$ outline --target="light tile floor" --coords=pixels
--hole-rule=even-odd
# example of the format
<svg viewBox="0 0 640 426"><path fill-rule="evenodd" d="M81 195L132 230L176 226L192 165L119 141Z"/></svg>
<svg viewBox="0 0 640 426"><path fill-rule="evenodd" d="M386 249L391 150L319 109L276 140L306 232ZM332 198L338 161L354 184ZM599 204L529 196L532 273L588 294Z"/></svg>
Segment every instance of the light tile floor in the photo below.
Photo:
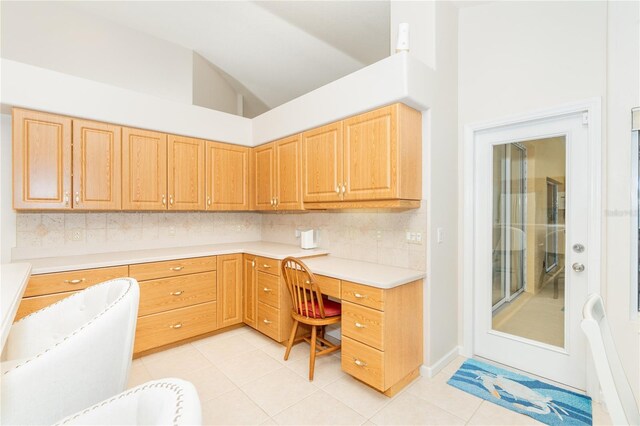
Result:
<svg viewBox="0 0 640 426"><path fill-rule="evenodd" d="M133 362L129 385L132 387L150 380L168 377L178 377L192 382L199 392L203 413L203 425L249 425L253 424L312 425L516 425L540 424L531 418L511 411L451 387L445 383L464 360L462 356L452 362L433 378L421 377L393 398L388 398L341 372L339 353L317 359L314 382L308 382L309 345L304 342L293 347L289 361L283 361L284 347L248 327L243 327L138 359ZM594 425L612 424L600 405L594 404Z"/></svg>

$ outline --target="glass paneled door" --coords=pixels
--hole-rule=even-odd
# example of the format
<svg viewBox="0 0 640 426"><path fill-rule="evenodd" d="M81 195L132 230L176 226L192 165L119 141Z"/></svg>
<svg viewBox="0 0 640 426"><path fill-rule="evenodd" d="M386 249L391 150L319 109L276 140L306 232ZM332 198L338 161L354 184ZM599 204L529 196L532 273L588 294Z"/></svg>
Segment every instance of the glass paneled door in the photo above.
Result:
<svg viewBox="0 0 640 426"><path fill-rule="evenodd" d="M476 133L475 158L476 176L474 190L475 201L474 270L474 354L582 389L586 385L585 344L580 328L581 308L587 296L586 252L588 197L588 167L586 151L588 140L588 127L583 124L582 113L510 126L504 126Z"/></svg>

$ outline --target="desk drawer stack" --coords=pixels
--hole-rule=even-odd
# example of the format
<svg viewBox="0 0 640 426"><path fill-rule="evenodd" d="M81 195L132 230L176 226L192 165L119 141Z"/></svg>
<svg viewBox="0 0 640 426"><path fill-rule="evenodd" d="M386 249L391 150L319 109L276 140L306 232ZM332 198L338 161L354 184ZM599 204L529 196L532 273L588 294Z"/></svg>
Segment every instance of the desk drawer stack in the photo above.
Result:
<svg viewBox="0 0 640 426"><path fill-rule="evenodd" d="M419 368L423 361L422 332L422 280L389 289L382 289L342 280L342 349L341 364L344 371L389 396L394 394L412 380L419 375Z"/></svg>
<svg viewBox="0 0 640 426"><path fill-rule="evenodd" d="M217 287L216 256L129 265L129 275L138 280L140 287L140 303L134 348L134 354L209 332L217 329L217 315L216 311Z"/></svg>
<svg viewBox="0 0 640 426"><path fill-rule="evenodd" d="M286 285L280 275L280 260L257 256L255 259L256 277L257 309L257 315L256 328L262 333L279 342L282 342L288 339L290 330L292 325L290 297Z"/></svg>

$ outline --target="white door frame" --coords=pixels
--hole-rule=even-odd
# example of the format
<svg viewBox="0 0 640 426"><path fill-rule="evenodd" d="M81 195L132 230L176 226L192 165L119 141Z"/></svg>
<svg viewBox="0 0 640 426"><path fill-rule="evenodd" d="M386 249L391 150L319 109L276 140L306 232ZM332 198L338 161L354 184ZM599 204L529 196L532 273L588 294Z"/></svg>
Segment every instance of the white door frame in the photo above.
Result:
<svg viewBox="0 0 640 426"><path fill-rule="evenodd" d="M475 231L474 216L475 136L477 132L497 127L511 125L563 115L587 112L589 121L588 136L588 151L589 173L588 191L589 195L588 206L589 217L587 242L588 252L588 294L600 292L600 287L602 264L601 252L602 216L601 210L602 186L601 178L602 160L601 98L598 97L545 109L494 120L464 125L463 175L463 204L461 210L464 214L463 219L462 248L462 316L463 338L461 354L468 357L473 356L474 280L474 241ZM587 368L587 392L593 397L597 397L599 390L597 379L592 368Z"/></svg>

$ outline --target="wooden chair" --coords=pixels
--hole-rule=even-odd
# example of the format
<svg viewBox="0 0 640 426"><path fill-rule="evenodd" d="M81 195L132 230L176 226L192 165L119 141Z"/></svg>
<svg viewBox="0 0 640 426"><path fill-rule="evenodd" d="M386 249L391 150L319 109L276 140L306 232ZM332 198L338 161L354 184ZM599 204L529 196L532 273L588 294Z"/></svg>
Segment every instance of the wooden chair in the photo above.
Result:
<svg viewBox="0 0 640 426"><path fill-rule="evenodd" d="M294 344L304 340L310 343L309 381L313 381L315 361L316 356L322 356L340 349L340 345L335 345L324 338L325 326L341 322L341 307L340 303L332 301L322 295L313 274L301 260L291 257L287 257L282 262L281 267L283 276L292 300L292 317L294 321L284 358L288 359L291 349ZM305 324L311 327L310 335L296 337L299 323Z"/></svg>

